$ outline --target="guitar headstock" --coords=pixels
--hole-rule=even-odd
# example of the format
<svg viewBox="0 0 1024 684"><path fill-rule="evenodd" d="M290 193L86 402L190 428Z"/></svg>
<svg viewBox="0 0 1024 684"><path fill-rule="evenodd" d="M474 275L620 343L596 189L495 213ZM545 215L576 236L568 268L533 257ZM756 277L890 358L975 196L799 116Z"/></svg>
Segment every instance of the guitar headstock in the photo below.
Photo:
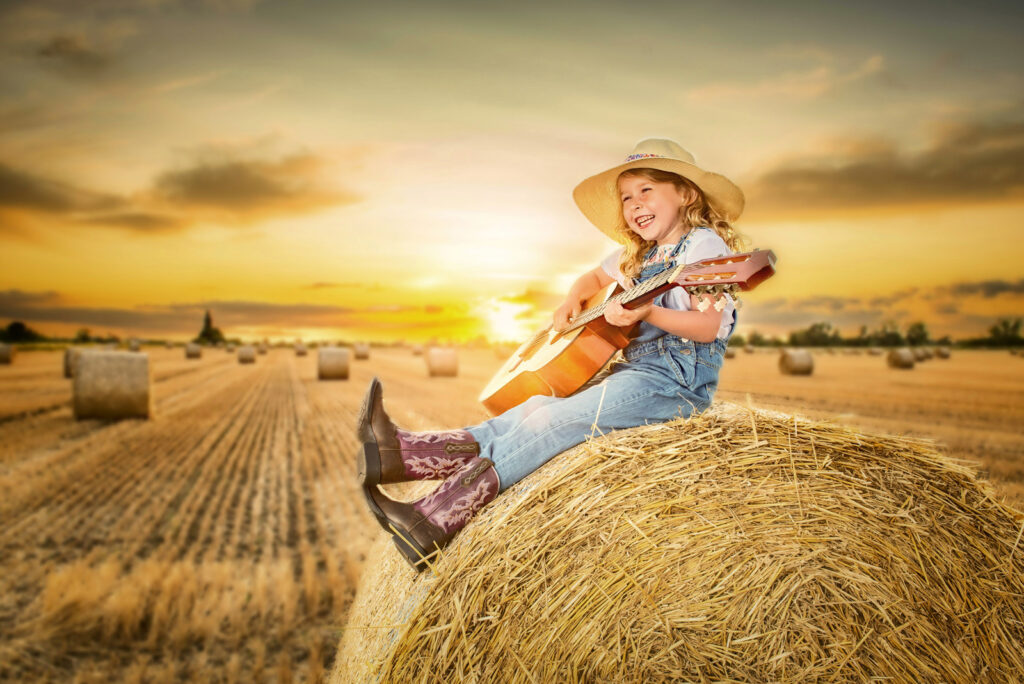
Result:
<svg viewBox="0 0 1024 684"><path fill-rule="evenodd" d="M715 299L714 308L720 312L725 305L725 294L731 295L736 301L736 307L742 306L738 296L740 291L749 291L774 274L775 254L770 250L755 250L751 252L707 259L691 264L677 266L671 277L671 281L696 296L709 295ZM704 312L710 304L706 297L700 299L699 309Z"/></svg>

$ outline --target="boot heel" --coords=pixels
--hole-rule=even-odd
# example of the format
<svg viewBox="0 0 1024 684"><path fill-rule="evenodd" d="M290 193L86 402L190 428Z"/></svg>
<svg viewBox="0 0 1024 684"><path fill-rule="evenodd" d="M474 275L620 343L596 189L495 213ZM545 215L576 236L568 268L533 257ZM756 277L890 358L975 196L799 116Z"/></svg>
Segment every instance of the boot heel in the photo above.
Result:
<svg viewBox="0 0 1024 684"><path fill-rule="evenodd" d="M396 534L392 532L393 542L403 557L410 566L418 572L422 572L433 559L428 558L429 554L423 551L410 536L408 539L402 534Z"/></svg>

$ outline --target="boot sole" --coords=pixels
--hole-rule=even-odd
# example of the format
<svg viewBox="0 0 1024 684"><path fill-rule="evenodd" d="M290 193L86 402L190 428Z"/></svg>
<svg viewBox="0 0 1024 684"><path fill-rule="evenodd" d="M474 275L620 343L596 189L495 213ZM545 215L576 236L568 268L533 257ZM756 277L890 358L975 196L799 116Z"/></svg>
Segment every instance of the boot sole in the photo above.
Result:
<svg viewBox="0 0 1024 684"><path fill-rule="evenodd" d="M392 535L394 544L408 564L417 572L422 572L427 566L429 562L433 562L428 558L433 552L426 552L406 530L400 528L395 525L394 529L388 528Z"/></svg>
<svg viewBox="0 0 1024 684"><path fill-rule="evenodd" d="M390 531L390 521L376 503L371 492L380 484L380 458L378 446L370 422L370 416L374 397L381 389L380 381L374 376L360 411L357 427L357 435L362 445L362 453L357 465L357 474L362 487L365 500L371 512L385 531Z"/></svg>

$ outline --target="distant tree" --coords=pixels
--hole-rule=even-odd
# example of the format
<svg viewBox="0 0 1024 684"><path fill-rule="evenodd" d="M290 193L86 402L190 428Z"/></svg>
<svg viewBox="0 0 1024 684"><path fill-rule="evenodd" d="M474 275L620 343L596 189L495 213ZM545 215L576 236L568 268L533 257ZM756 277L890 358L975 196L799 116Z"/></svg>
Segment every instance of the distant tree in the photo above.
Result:
<svg viewBox="0 0 1024 684"><path fill-rule="evenodd" d="M87 328L82 328L77 331L75 336L72 341L75 343L87 343L91 341L90 330Z"/></svg>
<svg viewBox="0 0 1024 684"><path fill-rule="evenodd" d="M18 343L35 342L44 340L47 338L19 321L12 321L6 328L0 331L0 340L7 342Z"/></svg>
<svg viewBox="0 0 1024 684"><path fill-rule="evenodd" d="M909 345L914 346L923 345L929 343L929 334L925 323L920 321L912 323L908 328L906 335L906 340Z"/></svg>
<svg viewBox="0 0 1024 684"><path fill-rule="evenodd" d="M211 312L207 310L204 316L204 320L202 329L194 341L198 343L207 344L217 344L225 341L224 336L220 330L213 326Z"/></svg>
<svg viewBox="0 0 1024 684"><path fill-rule="evenodd" d="M740 334L733 334L729 341L728 346L737 348L746 346L747 342L746 338Z"/></svg>
<svg viewBox="0 0 1024 684"><path fill-rule="evenodd" d="M751 332L748 341L749 344L755 346L762 346L766 345L767 341L764 335L755 330Z"/></svg>
<svg viewBox="0 0 1024 684"><path fill-rule="evenodd" d="M897 324L891 321L883 322L881 329L872 335L873 343L882 346L899 346L903 345L905 341L903 336L900 332Z"/></svg>
<svg viewBox="0 0 1024 684"><path fill-rule="evenodd" d="M989 336L993 343L1000 345L1017 345L1021 344L1022 340L1020 333L1022 322L1021 318L1014 319L999 319L996 324L989 329Z"/></svg>
<svg viewBox="0 0 1024 684"><path fill-rule="evenodd" d="M832 324L828 322L818 322L813 324L808 328L804 330L794 331L789 334L789 343L793 346L828 346L840 344L841 340L838 330L833 329Z"/></svg>

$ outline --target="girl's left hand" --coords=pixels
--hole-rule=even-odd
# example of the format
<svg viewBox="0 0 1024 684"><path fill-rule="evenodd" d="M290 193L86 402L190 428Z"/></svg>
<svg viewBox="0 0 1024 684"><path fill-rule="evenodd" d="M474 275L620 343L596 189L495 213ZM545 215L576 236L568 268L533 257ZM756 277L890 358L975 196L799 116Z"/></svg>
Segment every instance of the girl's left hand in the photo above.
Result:
<svg viewBox="0 0 1024 684"><path fill-rule="evenodd" d="M625 309L618 301L611 301L606 305L604 313L604 318L612 325L623 327L630 326L647 317L651 312L653 308L653 304L649 303L636 309Z"/></svg>

